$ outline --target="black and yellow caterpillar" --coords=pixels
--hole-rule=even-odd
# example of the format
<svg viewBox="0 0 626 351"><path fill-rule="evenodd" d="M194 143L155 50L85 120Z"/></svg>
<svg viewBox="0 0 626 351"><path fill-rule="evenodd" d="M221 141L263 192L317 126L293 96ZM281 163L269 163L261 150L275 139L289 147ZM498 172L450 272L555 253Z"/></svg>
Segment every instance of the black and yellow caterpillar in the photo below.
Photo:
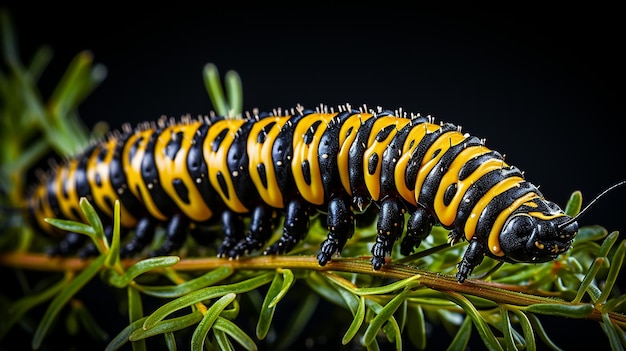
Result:
<svg viewBox="0 0 626 351"><path fill-rule="evenodd" d="M239 119L216 117L165 119L132 128L128 125L47 173L29 196L29 208L40 227L51 234L54 230L43 218L61 218L81 220L79 198L86 197L102 215L110 217L116 199L121 200L121 227L135 230L135 235L122 251L126 256L135 253L151 242L155 226L166 227L166 241L155 254L169 253L181 246L188 231L200 239L214 236L198 232L199 224L220 224L224 239L218 249L218 256L233 258L263 247L269 239L278 215L285 216L282 237L265 249L265 254L277 254L289 251L307 234L310 216L320 211L327 214L328 238L320 245L319 265L325 265L335 253L340 252L355 230L355 214L362 213L372 202L378 207L377 236L371 250L373 269L381 269L394 244L403 235L406 215L406 232L401 242L401 254L410 255L437 223L450 230L450 241L468 240L469 244L458 266L457 280L462 283L486 255L505 262L547 262L569 249L578 229L576 219L567 215L556 204L545 199L535 185L527 182L519 169L506 163L501 154L486 147L483 140L461 132L461 128L449 123L434 123L433 118L397 111L354 109L345 104L335 111L325 106L310 111L299 106L288 111L261 114L253 113ZM66 237L56 252L65 253L75 246L76 235ZM249 217L249 228L244 228L242 217Z"/></svg>

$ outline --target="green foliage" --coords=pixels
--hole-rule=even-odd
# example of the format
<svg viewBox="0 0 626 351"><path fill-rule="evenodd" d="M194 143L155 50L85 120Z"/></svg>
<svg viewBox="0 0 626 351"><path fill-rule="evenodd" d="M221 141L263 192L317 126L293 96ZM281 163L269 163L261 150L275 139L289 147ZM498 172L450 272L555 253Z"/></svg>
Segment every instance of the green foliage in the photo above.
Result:
<svg viewBox="0 0 626 351"><path fill-rule="evenodd" d="M243 108L242 91L241 80L238 74L234 71L230 71L226 72L225 77L226 94L224 93L220 79L219 73L217 67L211 63L207 63L203 70L203 77L207 91L217 114L221 116L227 116L231 118L236 118L241 115Z"/></svg>
<svg viewBox="0 0 626 351"><path fill-rule="evenodd" d="M2 50L2 56L5 66L0 72L0 127L2 131L0 154L0 162L2 166L2 180L11 180L12 200L17 200L23 195L22 179L27 170L51 149L61 155L70 155L79 151L88 144L90 138L78 115L77 107L95 88L106 77L106 69L102 65L94 64L91 53L86 51L79 53L70 64L48 99L44 101L37 87L39 79L52 58L52 50L47 47L42 47L34 53L33 57L28 65L23 65L20 60L9 15L6 11L0 11L0 22ZM58 136L72 136L70 139Z"/></svg>
<svg viewBox="0 0 626 351"><path fill-rule="evenodd" d="M622 266L625 246L623 242L615 248L617 233L608 234L590 261L583 256L563 258L547 266L554 271L550 280L540 276L541 286L524 301L515 292L499 289L489 300L478 290L469 293L447 287L432 288L425 275L404 266L397 269L404 279L390 279L385 275L340 262L335 268L321 271L306 269L304 265L294 268L270 268L260 264L222 266L203 273L201 268L195 269L193 275L177 269L180 259L175 256L155 257L124 264L119 258L118 243L108 243L94 209L83 199L80 204L86 218L92 218L90 225L67 221L49 221L62 229L80 230L102 249L101 255L76 274L71 270L57 283L41 293L19 299L9 311L10 319L0 324L0 336L5 335L32 307L52 299L34 334L32 346L39 349L61 311L88 282L98 276L110 287L127 291L129 325L111 340L106 349L115 351L130 342L136 350L145 347L144 340L161 336L166 344L178 344L177 333L190 327L193 331L188 343L192 350L242 348L249 350L257 349L257 342L268 338L275 322L276 310L289 296L293 287L300 280L312 288L308 294L322 296L354 316L343 332L342 344L359 344L368 349L378 349L385 340L402 350L404 334L414 335L407 340L415 347L421 349L427 346L425 315L444 324L449 324L454 331L450 349L456 349L468 343L474 329L488 350L517 349L536 350L538 338L553 349L558 349L546 334L538 316L546 315L580 319L595 319L599 321L614 349L621 349L625 320L621 314L624 296L611 296L614 272ZM255 336L251 336L238 325L242 299L260 290L266 291L258 313ZM574 272L564 268L554 273L555 267L570 259L577 259L586 272ZM145 315L142 300L146 297L155 297L163 301L159 307ZM302 311L292 325L302 326L310 323L312 312ZM509 287L533 288L525 274L519 280ZM600 278L595 267L606 261L612 262ZM119 203L115 205L116 233L119 229ZM152 284L156 275L170 282ZM554 281L575 281L578 285L558 284ZM98 330L97 324L82 324ZM119 240L119 236L114 234L112 242ZM541 297L550 291L551 298ZM567 296L575 296L568 303ZM544 266L534 271L542 272ZM583 296L588 302L580 302ZM302 309L311 304L304 303Z"/></svg>
<svg viewBox="0 0 626 351"><path fill-rule="evenodd" d="M379 271L373 271L367 258L337 259L322 268L315 262L315 252L327 233L320 221L314 221L307 239L288 255L269 258L255 257L234 261L200 258L193 255L201 250L191 240L180 256L155 257L134 261L122 260L119 255L121 244L119 202L115 206L112 240L106 238L100 218L87 200L81 199L80 206L87 223L55 219L45 219L58 228L88 236L100 255L89 261L65 260L65 269L55 269L60 262L44 257L38 267L41 271L62 271L61 277L52 273L34 288L24 288L23 296L12 298L0 294L0 344L16 329L30 330L32 348L43 348L51 334L59 331L58 322L64 318L67 335L77 335L82 329L98 340L108 340L107 350L116 350L128 346L135 350L148 349L149 341L160 339L170 351L181 345L192 350L289 349L298 337L307 333L315 312L323 299L335 307L325 315L332 331L340 336L341 344L373 351L385 347L427 349L429 324L441 325L450 333L448 350L464 349L476 333L488 350L537 350L541 344L558 351L540 319L544 315L573 319L589 319L599 323L613 350L623 349L626 342L626 297L615 285L624 261L626 241L598 226L581 227L573 248L555 261L537 265L505 264L493 272L497 262L488 258L474 271L485 280L471 280L461 285L452 278L465 244L447 245L447 231L438 226L424 242L419 253L405 258L394 250L392 263ZM36 88L37 79L51 58L50 49L44 48L36 52L30 66L20 64L7 13L1 12L3 55L7 70L0 71L0 124L0 160L1 170L2 204L20 206L23 201L23 174L51 149L62 156L74 153L88 142L89 135L78 119L77 106L105 76L104 67L93 63L90 53L79 53L49 99L44 102ZM25 224L2 217L2 235L12 240L0 240L0 265L13 266L19 276L21 267L40 254L39 236L33 238ZM111 307L128 316L128 325L109 337L78 295L86 286L95 281L101 282L119 303ZM204 66L203 77L216 113L235 117L242 112L241 81L235 72L227 72L224 94L215 65ZM346 257L367 256L375 233L373 226L359 230L342 253ZM583 196L576 191L565 208L570 216L580 211Z"/></svg>

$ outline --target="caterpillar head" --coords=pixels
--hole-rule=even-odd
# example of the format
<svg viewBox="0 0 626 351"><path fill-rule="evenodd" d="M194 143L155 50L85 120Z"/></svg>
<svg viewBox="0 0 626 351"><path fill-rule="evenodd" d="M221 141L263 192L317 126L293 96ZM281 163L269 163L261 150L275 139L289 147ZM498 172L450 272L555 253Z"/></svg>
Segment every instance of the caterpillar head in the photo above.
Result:
<svg viewBox="0 0 626 351"><path fill-rule="evenodd" d="M596 201L609 192L620 186L625 185L626 181L620 181L602 192L574 217L567 216L555 203L541 199L535 199L533 209L525 207L511 214L505 223L499 237L500 246L505 255L505 260L512 262L546 262L554 259L560 254L568 250L578 230L578 220Z"/></svg>
<svg viewBox="0 0 626 351"><path fill-rule="evenodd" d="M578 230L578 224L575 219L567 215L554 203L543 200L537 200L539 206L531 211L521 210L512 214L506 222L500 235L500 245L508 261L517 262L544 262L552 260L570 248Z"/></svg>

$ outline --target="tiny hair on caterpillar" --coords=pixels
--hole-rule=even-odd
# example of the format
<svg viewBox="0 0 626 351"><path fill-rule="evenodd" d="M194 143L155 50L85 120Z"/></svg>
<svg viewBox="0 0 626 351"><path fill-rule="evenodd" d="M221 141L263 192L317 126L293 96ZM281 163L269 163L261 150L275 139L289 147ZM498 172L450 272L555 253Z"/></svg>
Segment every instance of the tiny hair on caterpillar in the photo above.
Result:
<svg viewBox="0 0 626 351"><path fill-rule="evenodd" d="M373 204L378 213L376 239L371 248L373 269L380 270L397 240L401 240L400 253L409 256L430 233L435 224L450 230L448 239L452 244L465 239L469 244L458 264L457 281L463 283L486 255L502 262L538 263L553 260L570 248L578 230L578 219L588 206L575 217L568 216L558 205L544 198L538 187L525 180L523 173L516 167L507 163L501 154L488 148L482 139L463 133L457 125L435 121L432 117L395 110L354 108L347 104L334 109L324 105L309 110L301 106L264 113L253 112L236 119L217 116L160 120L122 128L44 173L28 195L30 218L45 232L57 236L61 233L46 222L44 218L59 218L82 221L79 199L85 197L108 223L106 229L110 232L114 202L120 200L122 230L135 232L120 252L124 258L138 253L151 243L156 226L165 228L165 241L152 255L167 254L182 247L188 232L201 243L223 238L217 250L218 257L235 258L261 249L264 254L279 254L291 251L308 233L310 217L319 212L326 213L328 236L321 244L317 258L321 266L340 253L354 232L356 217ZM80 256L95 254L95 247L84 244L85 236L69 232L50 253L65 255L80 249ZM280 216L285 219L282 235L274 242L268 243ZM589 204L593 204L603 194L626 182L622 181L608 189ZM250 223L244 228L244 217Z"/></svg>

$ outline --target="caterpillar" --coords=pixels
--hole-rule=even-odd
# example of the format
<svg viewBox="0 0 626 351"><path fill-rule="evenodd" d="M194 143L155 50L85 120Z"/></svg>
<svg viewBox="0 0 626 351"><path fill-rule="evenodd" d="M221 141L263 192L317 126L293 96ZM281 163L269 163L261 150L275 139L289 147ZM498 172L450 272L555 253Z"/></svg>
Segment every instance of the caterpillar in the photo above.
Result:
<svg viewBox="0 0 626 351"><path fill-rule="evenodd" d="M502 262L548 262L569 249L578 229L577 217L569 217L557 204L545 199L537 187L526 180L518 168L507 163L501 154L488 148L483 140L462 132L460 127L450 123L435 123L433 117L407 113L401 109L395 111L343 105L335 109L322 105L312 111L299 106L288 110L277 109L270 113L249 113L238 120L215 116L193 118L165 119L132 127L128 124L44 174L28 195L28 207L35 224L48 234L57 235L44 218L82 219L78 199L86 197L104 218L111 218L115 199L121 203L121 227L135 234L122 250L124 256L135 254L151 242L155 226L166 228L166 239L155 255L169 253L181 247L188 232L200 241L212 240L221 233L223 239L217 250L219 257L236 258L265 247L263 254L280 254L292 250L307 234L311 216L320 212L326 214L328 235L321 245L317 259L324 266L343 248L355 230L355 218L373 204L378 212L376 239L371 248L373 269L380 270L399 238L402 255L410 255L438 224L450 230L449 242L467 240L469 244L458 265L457 281L463 283L486 255ZM81 235L69 233L53 251L57 254L66 254L80 246ZM285 219L283 233L274 243L268 243L279 216ZM216 224L221 229L207 231L199 224ZM250 220L244 229L243 218Z"/></svg>

